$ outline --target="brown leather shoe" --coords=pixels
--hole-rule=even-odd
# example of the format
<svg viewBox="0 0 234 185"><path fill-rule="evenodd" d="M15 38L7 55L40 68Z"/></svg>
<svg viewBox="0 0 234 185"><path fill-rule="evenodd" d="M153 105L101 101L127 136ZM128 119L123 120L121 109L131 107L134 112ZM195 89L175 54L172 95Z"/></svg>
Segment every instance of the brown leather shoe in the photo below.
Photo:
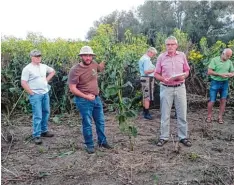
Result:
<svg viewBox="0 0 234 185"><path fill-rule="evenodd" d="M114 148L107 143L103 143L105 144L99 144L99 147L102 147L108 149L112 149Z"/></svg>
<svg viewBox="0 0 234 185"><path fill-rule="evenodd" d="M53 137L54 135L54 134L48 131L47 132L41 133L41 137Z"/></svg>

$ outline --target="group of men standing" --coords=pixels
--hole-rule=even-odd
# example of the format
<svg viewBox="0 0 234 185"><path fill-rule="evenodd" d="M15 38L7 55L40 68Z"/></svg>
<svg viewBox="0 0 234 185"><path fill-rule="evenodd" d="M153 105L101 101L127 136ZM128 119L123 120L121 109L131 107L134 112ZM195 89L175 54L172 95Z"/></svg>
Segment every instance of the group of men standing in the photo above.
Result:
<svg viewBox="0 0 234 185"><path fill-rule="evenodd" d="M155 68L151 67L152 71L149 77L147 73L143 73L141 79L144 98L143 103L148 99L149 101L154 99L147 95L150 90L153 95L153 89L150 83L145 84L146 79L153 79L148 81L154 81L154 77L155 78L160 81L160 100L161 122L161 126L160 128L161 132L159 140L157 144L159 146L163 146L169 139L169 133L170 115L173 102L174 102L176 110L177 115L178 133L178 137L181 143L182 143L186 146L192 146L191 141L187 138L187 134L188 126L186 117L187 113L187 106L185 82L185 78L188 78L190 68L187 61L185 54L182 52L177 51L178 45L177 39L173 36L169 36L165 41L166 47L166 51L158 56L156 66ZM144 103L144 118L147 119L153 119L148 112L149 104L147 104L147 108ZM150 69L141 64L145 62L148 63L150 59L147 61L142 62L142 57L139 62L139 67L141 71L143 66L143 71L147 71ZM148 54L152 49L150 47L146 55ZM156 49L153 53L157 54ZM150 62L152 67L153 64Z"/></svg>
<svg viewBox="0 0 234 185"><path fill-rule="evenodd" d="M93 119L96 125L96 130L98 138L98 143L99 147L110 149L113 147L108 144L104 131L105 125L104 117L103 108L101 100L99 96L99 91L97 77L97 73L103 70L105 66L104 61L99 64L94 61L92 57L96 55L89 46L85 46L81 48L79 55L80 59L79 63L72 67L69 73L68 78L69 89L75 97L75 101L77 109L79 110L82 118L82 131L86 147L86 151L90 154L94 153L95 149L93 140L92 127L92 121ZM53 77L55 73L54 69L44 64L41 64L41 52L37 50L33 50L30 54L31 58L31 63L29 64L23 69L21 79L21 85L29 95L29 99L32 106L33 122L33 134L32 134L35 144L41 144L42 142L41 137L52 137L55 135L48 131L48 122L50 111L49 95L48 94L49 88L48 81Z"/></svg>
<svg viewBox="0 0 234 185"><path fill-rule="evenodd" d="M155 78L160 81L160 100L161 122L161 134L157 146L163 146L169 139L169 128L171 107L174 101L177 115L178 131L178 136L181 143L188 147L192 145L187 136L188 125L186 116L187 114L187 106L185 80L189 75L190 68L184 53L177 51L178 43L176 37L170 36L165 40L166 48L166 52L160 54L157 60L156 67L152 64L151 59L156 56L157 52L155 48L151 47L147 50L146 54L142 56L139 62L139 67L143 92L143 108L144 118L151 120L153 119L149 111L150 103L154 98L153 92L154 88ZM93 60L95 54L90 46L83 46L79 54L80 58L79 62L71 68L68 78L69 89L75 97L76 106L80 113L82 118L82 131L86 147L86 151L90 154L95 153L92 130L92 119L95 122L98 142L98 146L108 149L114 148L107 142L105 134L105 123L102 103L99 96L98 79L97 73L104 70L105 66L105 62L98 63ZM48 93L50 87L48 83L55 74L55 70L47 65L41 63L41 52L37 50L30 51L31 63L24 67L21 78L21 84L24 89L29 95L30 104L32 105L33 123L33 137L35 144L42 144L41 137L52 137L55 135L48 131L48 121L50 113L50 101ZM232 62L228 60L232 55L232 50L225 49L221 57L217 57L213 59L209 66L208 74L212 77L210 96L210 101L208 104L208 113L207 122L211 122L211 115L213 103L215 102L217 93L221 91L221 101L219 119L219 123L223 122L222 116L224 111L228 90L228 79L234 76L234 70Z"/></svg>
<svg viewBox="0 0 234 185"><path fill-rule="evenodd" d="M143 94L143 114L145 119L152 120L152 116L149 112L150 102L155 98L153 97L154 91L154 80L157 79L160 83L160 101L161 123L161 128L160 126L161 134L157 146L163 146L169 139L169 129L171 109L174 102L175 105L177 122L178 133L177 133L179 141L186 146L190 147L192 144L187 135L188 128L187 115L187 104L185 80L189 75L190 68L187 61L186 56L183 52L177 51L178 45L178 41L173 35L165 39L166 51L158 56L155 68L150 59L157 55L156 49L151 47L148 50L145 55L143 55L139 61L139 68L141 76L141 82ZM221 53L223 54L212 59L208 67L208 75L211 75L210 96L208 104L208 114L206 120L207 124L212 122L212 109L218 93L220 93L220 109L218 119L218 124L224 124L223 115L225 108L228 91L228 79L234 76L234 70L233 63L229 60L232 55L232 49L227 48Z"/></svg>

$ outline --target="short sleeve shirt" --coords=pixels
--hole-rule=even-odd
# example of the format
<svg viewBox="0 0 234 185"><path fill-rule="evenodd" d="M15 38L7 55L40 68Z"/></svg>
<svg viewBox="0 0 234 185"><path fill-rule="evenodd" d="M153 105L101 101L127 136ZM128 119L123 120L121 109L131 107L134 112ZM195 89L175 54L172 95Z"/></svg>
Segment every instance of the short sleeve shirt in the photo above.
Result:
<svg viewBox="0 0 234 185"><path fill-rule="evenodd" d="M139 63L139 67L140 75L143 76L154 76L154 73L148 74L148 75L144 73L144 71L154 69L155 67L152 63L149 56L145 54L146 55L143 55L140 59L138 65Z"/></svg>
<svg viewBox="0 0 234 185"><path fill-rule="evenodd" d="M94 60L90 65L84 66L86 65L81 65L81 63L79 63L71 68L68 77L68 83L71 84L76 84L76 88L85 94L90 94L97 95L99 94L98 81L97 82L98 77L99 65Z"/></svg>
<svg viewBox="0 0 234 185"><path fill-rule="evenodd" d="M170 56L169 57L168 52L165 52L160 55L159 56L157 60L156 66L155 73L158 73L162 75L162 77L167 78L169 78L174 75L186 72L190 70L190 68L187 61L186 56L183 52L177 51L176 50L176 54L174 56ZM169 82L165 85L175 85L184 82L184 80L182 81L175 81Z"/></svg>
<svg viewBox="0 0 234 185"><path fill-rule="evenodd" d="M211 69L217 73L222 74L220 73L225 73L234 72L234 69L233 64L231 60L228 60L224 62L221 60L220 56L213 58L210 63L208 67L209 68ZM210 77L214 80L219 81L223 81L228 80L228 78L224 78L217 76L210 75L212 76Z"/></svg>
<svg viewBox="0 0 234 185"><path fill-rule="evenodd" d="M44 64L39 63L39 65L36 65L31 63L24 67L23 69L21 77L21 80L23 80L27 82L31 90L36 94L44 94L48 92L49 91L48 84L47 79L46 81L47 73L50 73L54 71L54 69Z"/></svg>

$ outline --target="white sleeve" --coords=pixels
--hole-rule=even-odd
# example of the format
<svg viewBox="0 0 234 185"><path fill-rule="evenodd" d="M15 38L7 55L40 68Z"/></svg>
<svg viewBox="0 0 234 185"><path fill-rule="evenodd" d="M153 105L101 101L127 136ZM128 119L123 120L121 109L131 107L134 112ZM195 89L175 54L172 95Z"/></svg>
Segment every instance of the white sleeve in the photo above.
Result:
<svg viewBox="0 0 234 185"><path fill-rule="evenodd" d="M26 68L24 68L21 75L21 80L28 81L29 79L29 70Z"/></svg>

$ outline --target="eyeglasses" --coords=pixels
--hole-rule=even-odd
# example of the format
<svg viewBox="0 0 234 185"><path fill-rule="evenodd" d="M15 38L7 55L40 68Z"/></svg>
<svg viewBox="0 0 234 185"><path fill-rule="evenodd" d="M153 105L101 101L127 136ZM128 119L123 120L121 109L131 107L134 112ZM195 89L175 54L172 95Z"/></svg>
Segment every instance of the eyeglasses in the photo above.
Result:
<svg viewBox="0 0 234 185"><path fill-rule="evenodd" d="M170 43L172 44L166 44L166 46L173 46L177 44L174 43Z"/></svg>

